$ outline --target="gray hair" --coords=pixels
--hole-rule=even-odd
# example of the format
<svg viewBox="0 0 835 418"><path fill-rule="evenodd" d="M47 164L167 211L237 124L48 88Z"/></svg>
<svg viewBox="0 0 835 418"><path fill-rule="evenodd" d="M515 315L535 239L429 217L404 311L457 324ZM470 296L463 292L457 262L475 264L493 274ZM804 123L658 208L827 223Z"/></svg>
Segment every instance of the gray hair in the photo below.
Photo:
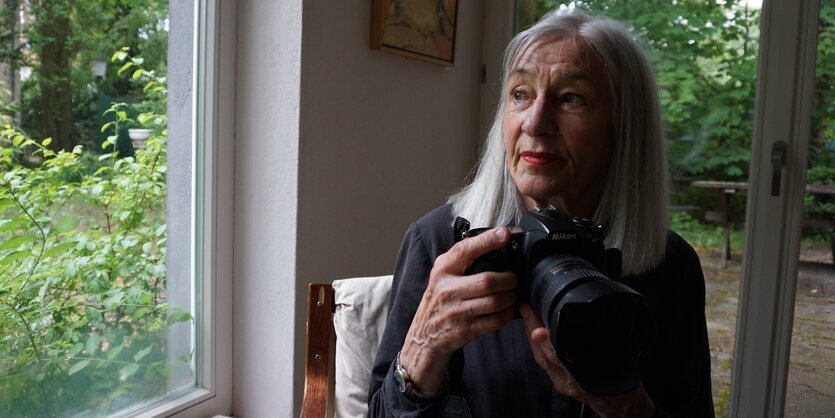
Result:
<svg viewBox="0 0 835 418"><path fill-rule="evenodd" d="M595 222L605 225L607 229L606 245L623 251L623 272L627 275L640 274L658 265L664 257L667 231L667 200L668 186L665 143L654 71L635 36L620 22L605 18L591 17L576 9L550 11L531 27L515 36L505 50L500 98L495 118L485 140L480 160L470 183L448 199L454 214L468 219L474 227L516 224L524 213L522 198L509 171L502 134L502 122L509 70L529 47L538 40L548 37L581 39L594 51L603 63L612 91L614 147L605 184L593 218Z"/></svg>

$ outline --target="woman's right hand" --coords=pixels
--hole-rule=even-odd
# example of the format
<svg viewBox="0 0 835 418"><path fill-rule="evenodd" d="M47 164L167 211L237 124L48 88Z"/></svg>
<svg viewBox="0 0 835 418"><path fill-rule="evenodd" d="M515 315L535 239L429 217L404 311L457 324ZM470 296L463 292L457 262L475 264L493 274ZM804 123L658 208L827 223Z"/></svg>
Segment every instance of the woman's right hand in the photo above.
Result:
<svg viewBox="0 0 835 418"><path fill-rule="evenodd" d="M499 227L456 243L450 250L437 258L431 271L427 287L408 332L400 355L401 366L407 371L416 391L426 396L436 394L443 389L450 360L454 352L479 336L498 330L514 318L512 306L516 300L517 277L511 272L493 272L487 271L468 276L464 275L475 259L488 252L501 247L509 241L510 235L508 228Z"/></svg>

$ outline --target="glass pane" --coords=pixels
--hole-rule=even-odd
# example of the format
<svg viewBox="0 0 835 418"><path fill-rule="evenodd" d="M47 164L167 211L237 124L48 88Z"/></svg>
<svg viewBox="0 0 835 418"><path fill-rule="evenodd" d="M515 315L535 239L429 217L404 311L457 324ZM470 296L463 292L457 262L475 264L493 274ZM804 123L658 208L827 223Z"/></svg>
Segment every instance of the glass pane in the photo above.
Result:
<svg viewBox="0 0 835 418"><path fill-rule="evenodd" d="M639 2L624 0L595 0L567 2L551 0L517 0L517 28L522 29L544 12L555 7L578 7L629 23L645 39L656 70L667 131L669 168L672 181L670 216L671 228L690 242L699 254L706 278L706 312L711 349L714 401L717 417L727 416L731 370L740 280L746 193L753 122L761 2L732 0L701 2L674 0L663 2Z"/></svg>
<svg viewBox="0 0 835 418"><path fill-rule="evenodd" d="M166 260L169 255L168 234L173 222L188 225L189 212L167 217L168 185L167 79L169 10L167 0L58 0L54 1L0 0L0 127L0 366L0 416L100 416L114 414L161 398L180 389L194 385L193 338L173 346L171 334L193 336L193 317L189 306L174 304L171 284L176 280L179 288L190 288L190 277L169 277Z"/></svg>
<svg viewBox="0 0 835 418"><path fill-rule="evenodd" d="M816 77L812 126L807 174L807 192L805 198L804 225L800 253L785 413L788 417L835 416L835 298L835 207L835 97L835 0L822 0L821 6L817 53Z"/></svg>

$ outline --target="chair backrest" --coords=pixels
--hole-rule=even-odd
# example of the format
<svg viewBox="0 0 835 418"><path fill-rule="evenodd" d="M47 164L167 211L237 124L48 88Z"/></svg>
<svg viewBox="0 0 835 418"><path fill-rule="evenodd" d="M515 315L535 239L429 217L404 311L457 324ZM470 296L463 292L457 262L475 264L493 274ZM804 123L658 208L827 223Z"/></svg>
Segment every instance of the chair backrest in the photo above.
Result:
<svg viewBox="0 0 835 418"><path fill-rule="evenodd" d="M313 284L309 285L306 363L305 370L305 390L301 416L306 417L365 417L367 409L367 393L373 360L384 328L387 312L392 275L337 280L330 284ZM334 361L333 380L330 375L329 364ZM334 333L336 338L335 351L331 343Z"/></svg>

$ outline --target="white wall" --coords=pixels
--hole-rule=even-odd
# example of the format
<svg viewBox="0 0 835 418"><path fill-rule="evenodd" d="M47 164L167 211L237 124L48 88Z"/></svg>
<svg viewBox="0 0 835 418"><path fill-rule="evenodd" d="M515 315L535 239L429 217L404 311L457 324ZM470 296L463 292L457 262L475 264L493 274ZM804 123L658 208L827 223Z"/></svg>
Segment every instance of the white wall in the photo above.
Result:
<svg viewBox="0 0 835 418"><path fill-rule="evenodd" d="M238 6L235 166L235 223L233 336L233 414L239 417L289 416L294 400L292 366L294 362L294 338L299 331L294 324L296 285L296 223L298 183L299 86L302 0L240 0Z"/></svg>
<svg viewBox="0 0 835 418"><path fill-rule="evenodd" d="M447 195L461 186L474 161L477 149L482 2L460 2L455 67L444 67L369 49L370 2L240 0L238 12L238 53L235 239L235 329L233 414L243 417L298 415L302 387L306 285L311 282L327 282L347 276L389 273L405 229L411 221L444 202Z"/></svg>

